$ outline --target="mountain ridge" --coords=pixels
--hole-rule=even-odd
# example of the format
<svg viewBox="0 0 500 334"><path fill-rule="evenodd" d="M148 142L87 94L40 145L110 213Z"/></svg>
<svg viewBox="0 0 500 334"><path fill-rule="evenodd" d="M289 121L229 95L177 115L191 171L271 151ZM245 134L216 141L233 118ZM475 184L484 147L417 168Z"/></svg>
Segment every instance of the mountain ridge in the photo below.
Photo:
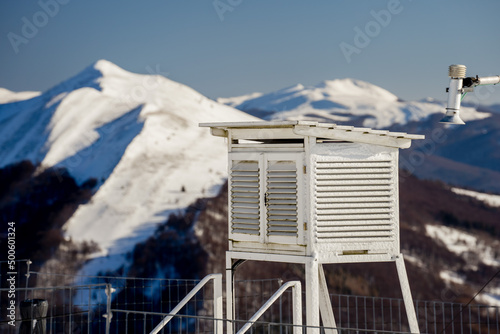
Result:
<svg viewBox="0 0 500 334"><path fill-rule="evenodd" d="M156 225L166 220L170 213L181 211L197 198L216 193L225 176L227 162L219 157L226 154L226 145L203 128L198 128L198 123L220 120L229 121L248 121L256 119L245 113L209 99L189 87L158 75L146 75L130 73L107 61L101 59L64 82L29 100L0 105L0 131L5 134L0 140L0 155L2 167L17 161L26 160L41 164L40 170L52 167L65 168L80 184L91 177L97 180L96 191L89 202L80 206L64 226L65 234L76 242L94 240L101 250L82 271L88 274L97 274L102 268L111 269L126 262L125 256L136 244L153 233Z"/></svg>
<svg viewBox="0 0 500 334"><path fill-rule="evenodd" d="M229 98L219 98L218 101L249 113L262 116L266 120L307 120L345 124L376 128L386 128L396 124L403 125L411 121L421 121L436 113L442 113L445 107L443 102L426 100L405 102L383 88L361 80L346 78L345 79L325 80L316 85L308 86L298 84L265 94L256 93ZM464 107L462 111L464 120L467 121L489 117L489 113L478 113L474 108Z"/></svg>
<svg viewBox="0 0 500 334"><path fill-rule="evenodd" d="M414 143L410 149L401 151L402 168L407 168L421 178L441 180L457 186L492 192L500 193L500 125L500 118L493 108L464 103L461 109L461 116L468 125L464 126L443 125L439 123L445 109L445 103L429 98L416 101L404 101L381 87L360 80L346 79L326 80L314 86L294 85L265 94L255 93L232 98L220 98L219 101L266 120L305 120L372 128L427 135L425 140Z"/></svg>

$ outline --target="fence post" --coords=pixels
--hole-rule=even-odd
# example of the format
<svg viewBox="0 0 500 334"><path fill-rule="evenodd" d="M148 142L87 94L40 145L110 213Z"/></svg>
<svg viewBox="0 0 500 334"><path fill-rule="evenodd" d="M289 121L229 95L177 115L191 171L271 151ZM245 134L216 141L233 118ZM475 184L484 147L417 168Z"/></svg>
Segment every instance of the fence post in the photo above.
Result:
<svg viewBox="0 0 500 334"><path fill-rule="evenodd" d="M105 291L107 298L106 310L106 314L102 316L106 318L106 329L105 333L108 334L110 333L110 325L112 317L111 307L111 303L112 297L111 299L111 294L116 291L109 282L106 286Z"/></svg>
<svg viewBox="0 0 500 334"><path fill-rule="evenodd" d="M30 273L30 266L32 263L30 259L27 259L26 262L27 266L27 270L25 275L26 279L25 286L26 287L25 294L25 299L27 299L27 295L29 283Z"/></svg>
<svg viewBox="0 0 500 334"><path fill-rule="evenodd" d="M48 308L48 304L47 300L41 299L28 299L21 302L20 307L21 313L21 317L23 320L21 324L19 334L46 334L46 319Z"/></svg>

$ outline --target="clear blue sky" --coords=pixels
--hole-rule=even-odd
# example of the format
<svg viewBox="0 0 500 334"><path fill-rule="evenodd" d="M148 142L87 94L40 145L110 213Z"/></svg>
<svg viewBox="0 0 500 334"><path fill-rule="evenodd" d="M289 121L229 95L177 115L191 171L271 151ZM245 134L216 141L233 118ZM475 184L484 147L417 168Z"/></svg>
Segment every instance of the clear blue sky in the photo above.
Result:
<svg viewBox="0 0 500 334"><path fill-rule="evenodd" d="M107 59L132 72L148 73L151 69L190 86L211 98L234 96L258 91L268 92L298 83L313 85L325 80L350 77L367 81L380 86L407 100L429 97L446 100L445 89L448 85L447 66L456 63L467 65L469 75L487 75L500 74L500 0L473 1L397 0L370 1L298 0L157 0L140 1L136 0L47 0L35 1L0 1L0 86L16 91L29 90L45 90L77 73L98 59ZM482 100L486 104L500 102L500 86Z"/></svg>

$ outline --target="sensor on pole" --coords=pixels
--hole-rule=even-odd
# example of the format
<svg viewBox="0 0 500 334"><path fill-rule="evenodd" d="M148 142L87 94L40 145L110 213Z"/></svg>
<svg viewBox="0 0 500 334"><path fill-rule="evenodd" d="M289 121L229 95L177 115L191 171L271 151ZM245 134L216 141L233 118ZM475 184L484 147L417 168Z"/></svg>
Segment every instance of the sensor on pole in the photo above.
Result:
<svg viewBox="0 0 500 334"><path fill-rule="evenodd" d="M459 115L460 109L461 101L467 92L473 92L475 87L481 85L488 85L500 83L500 76L480 77L466 77L466 65L451 65L449 68L450 85L447 90L448 94L448 100L446 109L446 113L443 119L440 120L441 123L456 124L465 124Z"/></svg>
<svg viewBox="0 0 500 334"><path fill-rule="evenodd" d="M463 80L466 74L466 66L462 65L450 65L449 68L450 85L448 89L448 100L446 109L446 113L443 119L440 120L441 123L460 124L465 124L461 118L459 114L461 101L463 90Z"/></svg>

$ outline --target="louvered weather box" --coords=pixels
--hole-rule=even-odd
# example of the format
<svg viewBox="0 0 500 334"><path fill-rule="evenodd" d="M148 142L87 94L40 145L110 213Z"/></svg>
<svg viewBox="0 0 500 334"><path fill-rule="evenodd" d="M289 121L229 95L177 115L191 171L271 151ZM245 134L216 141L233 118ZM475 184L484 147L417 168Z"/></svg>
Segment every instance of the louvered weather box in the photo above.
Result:
<svg viewBox="0 0 500 334"><path fill-rule="evenodd" d="M395 262L402 290L410 326L412 333L418 333L418 327L403 259L400 253L398 188L398 150L411 146L411 140L425 138L420 135L301 121L281 121L276 122L204 123L199 126L210 127L213 135L227 138L228 149L229 223L229 250L226 254L226 269L227 295L232 296L232 276L239 261L250 260L301 263L305 265L306 285L306 316L308 326L320 326L320 308L323 325L335 327L335 322L328 295L322 264L358 262ZM232 317L232 298L228 298L228 319ZM307 333L318 333L317 329L311 328Z"/></svg>
<svg viewBox="0 0 500 334"><path fill-rule="evenodd" d="M309 255L315 252L326 262L344 262L341 256L364 254L399 254L398 167L398 148L409 148L412 139L422 139L424 136L323 123L297 121L277 122L209 123L200 125L210 127L213 135L227 137L229 156L229 232L230 250L263 253Z"/></svg>

